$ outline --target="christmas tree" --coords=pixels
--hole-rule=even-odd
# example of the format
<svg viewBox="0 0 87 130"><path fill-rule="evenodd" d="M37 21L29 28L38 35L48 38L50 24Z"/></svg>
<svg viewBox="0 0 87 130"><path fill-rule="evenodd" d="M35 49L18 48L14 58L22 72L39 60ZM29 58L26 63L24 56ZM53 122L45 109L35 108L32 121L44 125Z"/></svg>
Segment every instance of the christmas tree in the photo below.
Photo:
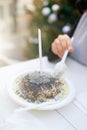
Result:
<svg viewBox="0 0 87 130"><path fill-rule="evenodd" d="M33 58L38 57L38 43L37 34L37 30L39 27L42 31L42 40L43 52L43 56L47 54L52 42L59 34L65 34L69 33L69 32L72 28L76 21L79 15L80 15L74 4L75 2L75 0L33 0L33 4L35 8L33 11L26 7L25 8L26 13L31 15L31 20L29 26L30 38L28 38L27 43L27 48L26 53L29 58Z"/></svg>

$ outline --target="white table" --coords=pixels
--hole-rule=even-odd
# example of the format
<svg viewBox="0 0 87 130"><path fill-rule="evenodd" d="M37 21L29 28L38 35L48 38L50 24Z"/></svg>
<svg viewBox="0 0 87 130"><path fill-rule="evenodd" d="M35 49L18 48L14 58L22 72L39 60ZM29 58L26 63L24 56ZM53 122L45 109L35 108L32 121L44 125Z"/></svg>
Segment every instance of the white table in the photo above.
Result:
<svg viewBox="0 0 87 130"><path fill-rule="evenodd" d="M35 110L25 112L17 114L14 114L14 110L19 107L9 96L7 91L6 86L7 81L10 81L10 77L13 75L22 71L27 71L28 69L32 69L39 68L39 59L36 59L28 61L5 67L0 68L0 130L43 130L87 130L87 87L87 67L85 67L81 65L75 61L69 58L67 60L67 64L68 68L65 74L66 77L70 79L76 89L76 99L73 101L68 105L58 110L45 111L41 111ZM43 60L43 69L49 69L53 70L55 65L54 63L49 63L46 57L44 57Z"/></svg>

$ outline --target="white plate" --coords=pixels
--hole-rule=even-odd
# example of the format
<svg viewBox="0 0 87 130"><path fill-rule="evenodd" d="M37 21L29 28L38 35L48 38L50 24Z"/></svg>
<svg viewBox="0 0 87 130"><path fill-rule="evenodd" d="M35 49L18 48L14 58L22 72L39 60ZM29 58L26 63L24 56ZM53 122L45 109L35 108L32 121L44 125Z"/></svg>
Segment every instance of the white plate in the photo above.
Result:
<svg viewBox="0 0 87 130"><path fill-rule="evenodd" d="M12 99L13 100L18 104L24 107L29 107L33 109L42 110L51 110L60 108L65 106L66 105L67 105L74 99L75 95L75 89L71 82L69 80L65 79L64 79L66 82L68 86L69 92L66 98L65 98L61 101L60 102L56 101L54 104L53 102L51 103L52 102L43 103L39 105L39 104L30 103L25 100L22 99L17 96L13 90L13 84L16 78L22 74L24 73L19 73L21 74L17 74L16 76L11 77L10 82L7 83L7 87L9 95Z"/></svg>

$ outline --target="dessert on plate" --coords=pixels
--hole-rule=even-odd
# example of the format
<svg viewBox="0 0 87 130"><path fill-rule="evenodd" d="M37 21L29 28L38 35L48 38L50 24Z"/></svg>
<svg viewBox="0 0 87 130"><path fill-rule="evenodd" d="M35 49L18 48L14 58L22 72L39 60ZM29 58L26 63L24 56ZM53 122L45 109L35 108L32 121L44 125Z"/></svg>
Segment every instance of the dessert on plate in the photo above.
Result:
<svg viewBox="0 0 87 130"><path fill-rule="evenodd" d="M22 74L16 78L14 82L14 86L13 89L16 95L21 98L27 101L28 102L36 103L40 103L54 100L55 101L64 99L64 97L66 97L68 93L68 87L65 81L64 80L54 76L54 75L51 74L47 72L43 72L41 73L38 71L33 71L35 72L31 72Z"/></svg>

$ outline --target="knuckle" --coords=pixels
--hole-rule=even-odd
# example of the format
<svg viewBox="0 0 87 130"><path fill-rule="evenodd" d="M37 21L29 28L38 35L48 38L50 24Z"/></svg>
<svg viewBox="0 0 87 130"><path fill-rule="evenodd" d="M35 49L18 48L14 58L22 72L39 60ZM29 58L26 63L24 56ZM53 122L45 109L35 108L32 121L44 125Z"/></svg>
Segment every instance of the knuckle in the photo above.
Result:
<svg viewBox="0 0 87 130"><path fill-rule="evenodd" d="M54 42L57 43L58 42L58 38L56 38Z"/></svg>
<svg viewBox="0 0 87 130"><path fill-rule="evenodd" d="M65 39L66 38L70 38L69 37L67 34L64 34Z"/></svg>
<svg viewBox="0 0 87 130"><path fill-rule="evenodd" d="M60 39L64 36L62 35L60 35L59 34L58 39Z"/></svg>

